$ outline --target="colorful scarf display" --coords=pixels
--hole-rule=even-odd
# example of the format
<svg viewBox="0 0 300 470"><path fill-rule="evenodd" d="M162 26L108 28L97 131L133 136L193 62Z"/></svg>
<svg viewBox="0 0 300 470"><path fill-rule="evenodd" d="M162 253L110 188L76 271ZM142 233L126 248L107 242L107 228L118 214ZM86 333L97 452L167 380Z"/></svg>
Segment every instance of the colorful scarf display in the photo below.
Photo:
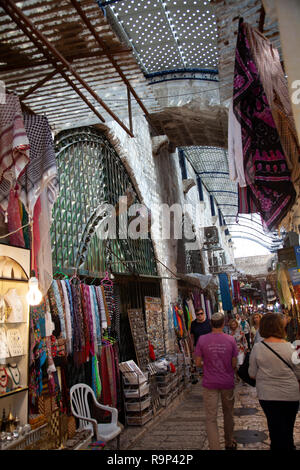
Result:
<svg viewBox="0 0 300 470"><path fill-rule="evenodd" d="M278 226L280 222L294 203L296 195L291 179L291 175L267 98L260 80L259 73L252 56L245 29L244 23L240 21L237 41L234 76L233 103L233 111L241 126L242 141L244 158L244 167L245 177L251 199L259 212L267 229L271 230Z"/></svg>

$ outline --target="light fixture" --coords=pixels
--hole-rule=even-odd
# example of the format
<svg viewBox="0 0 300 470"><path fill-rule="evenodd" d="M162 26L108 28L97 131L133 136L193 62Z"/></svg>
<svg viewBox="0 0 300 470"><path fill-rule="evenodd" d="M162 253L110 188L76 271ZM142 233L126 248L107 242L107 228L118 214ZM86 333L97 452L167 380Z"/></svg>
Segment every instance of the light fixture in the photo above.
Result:
<svg viewBox="0 0 300 470"><path fill-rule="evenodd" d="M35 273L34 266L34 237L33 226L33 222L31 219L30 223L31 229L31 266L32 264L31 270L31 274L28 283L29 290L26 296L29 305L34 306L36 306L40 304L42 300L43 296L40 290L39 289L39 285L38 280Z"/></svg>
<svg viewBox="0 0 300 470"><path fill-rule="evenodd" d="M34 271L31 271L31 276L28 282L29 289L27 295L26 295L28 303L32 306L36 306L40 304L42 300L43 296L40 290L39 289L39 284Z"/></svg>

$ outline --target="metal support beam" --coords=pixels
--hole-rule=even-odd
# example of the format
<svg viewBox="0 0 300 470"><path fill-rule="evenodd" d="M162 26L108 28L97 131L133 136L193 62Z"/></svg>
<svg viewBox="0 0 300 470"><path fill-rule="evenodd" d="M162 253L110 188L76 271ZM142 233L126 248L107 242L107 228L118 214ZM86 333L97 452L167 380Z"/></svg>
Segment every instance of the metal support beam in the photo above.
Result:
<svg viewBox="0 0 300 470"><path fill-rule="evenodd" d="M48 60L38 60L30 62L23 62L16 64L0 65L0 72L3 73L12 71L44 66L49 64ZM103 57L107 54L100 52L89 52L78 54L66 55L64 58L70 62L76 60L91 58ZM111 54L121 55L126 53L127 54L133 51L131 49L115 49L111 50ZM5 62L5 59L2 61Z"/></svg>
<svg viewBox="0 0 300 470"><path fill-rule="evenodd" d="M37 82L36 84L31 87L24 93L19 97L20 101L22 101L31 94L46 83L48 81L56 75L56 74L60 71L56 69L55 70L48 74L47 75L47 76Z"/></svg>
<svg viewBox="0 0 300 470"><path fill-rule="evenodd" d="M122 71L120 67L116 61L107 47L106 43L100 38L94 27L82 8L79 4L77 0L70 0L70 1L76 10L78 14L90 31L99 45L103 50L109 60L124 82L129 88L131 93L134 97L146 116L149 114L147 110L139 97Z"/></svg>
<svg viewBox="0 0 300 470"><path fill-rule="evenodd" d="M86 103L102 122L105 122L105 120L67 75L62 70L58 69L57 61L62 64L93 97L124 130L132 137L134 137L132 133L125 125L94 91L88 84L76 71L71 65L37 28L33 24L27 16L23 14L22 10L16 6L13 0L0 0L0 4L4 10L31 40L38 49L49 61L53 65L76 92Z"/></svg>
<svg viewBox="0 0 300 470"><path fill-rule="evenodd" d="M131 98L130 89L127 85L127 93L128 105L128 109L129 121L130 131L133 132L132 115L131 102Z"/></svg>

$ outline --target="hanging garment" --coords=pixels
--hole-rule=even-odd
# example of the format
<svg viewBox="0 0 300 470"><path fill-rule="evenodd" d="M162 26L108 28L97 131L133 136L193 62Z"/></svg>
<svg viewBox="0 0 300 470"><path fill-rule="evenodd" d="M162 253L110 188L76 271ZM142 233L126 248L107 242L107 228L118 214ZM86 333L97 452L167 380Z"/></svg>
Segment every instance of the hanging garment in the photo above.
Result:
<svg viewBox="0 0 300 470"><path fill-rule="evenodd" d="M24 237L23 230L18 230L22 225L22 219L21 214L22 208L19 200L17 191L14 189L10 190L8 206L7 211L7 216L8 222L7 227L8 231L12 235L9 235L9 241L11 245L20 247L25 248L25 242Z"/></svg>
<svg viewBox="0 0 300 470"><path fill-rule="evenodd" d="M66 335L67 341L66 346L68 355L72 354L72 332L71 315L71 311L69 298L67 288L65 281L61 280L63 281L57 281L60 283L63 293L64 297L65 315Z"/></svg>
<svg viewBox="0 0 300 470"><path fill-rule="evenodd" d="M253 59L257 68L259 74L259 78L263 87L280 139L281 143L291 175L291 179L293 183L297 182L300 178L300 166L299 164L300 150L291 104L287 82L282 68L278 51L264 35L247 23L244 23L245 31Z"/></svg>
<svg viewBox="0 0 300 470"><path fill-rule="evenodd" d="M24 114L24 123L30 146L30 162L27 167L25 173L19 178L20 190L20 198L29 214L33 216L34 207L42 191L47 187L47 194L50 205L50 212L58 194L58 179L54 144L50 127L46 116Z"/></svg>
<svg viewBox="0 0 300 470"><path fill-rule="evenodd" d="M223 310L228 311L233 309L230 293L227 275L226 273L220 273L218 274L220 287Z"/></svg>
<svg viewBox="0 0 300 470"><path fill-rule="evenodd" d="M260 80L257 68L253 60L245 32L244 23L240 22L239 27L236 51L234 79L233 109L236 117L241 124L244 160L244 169L246 182L251 191L250 195L263 219L267 228L271 230L278 226L280 222L285 216L295 201L296 193L291 182L291 177L269 105Z"/></svg>
<svg viewBox="0 0 300 470"><path fill-rule="evenodd" d="M60 322L61 336L63 339L67 339L65 322L64 312L64 308L62 302L62 298L59 289L57 280L53 280L52 285L57 312L59 319Z"/></svg>
<svg viewBox="0 0 300 470"><path fill-rule="evenodd" d="M38 218L36 221L39 231L39 248L36 254L36 267L39 280L39 287L44 296L45 296L51 284L53 277L52 255L50 230L51 226L51 220L50 216L52 203L50 203L47 193L46 187L40 194L38 202L40 205L40 209Z"/></svg>
<svg viewBox="0 0 300 470"><path fill-rule="evenodd" d="M83 361L85 362L89 358L90 348L90 344L89 321L89 317L88 312L92 311L91 310L90 294L89 291L88 286L87 286L83 284L80 285L81 295L82 309L83 325L83 329L85 341L84 342L85 345L83 351L82 349L83 355Z"/></svg>
<svg viewBox="0 0 300 470"><path fill-rule="evenodd" d="M240 187L238 184L238 214L247 214L258 213L259 209L256 207L255 203L251 197L251 190L249 186L245 187ZM238 221L238 217L237 215L237 219Z"/></svg>
<svg viewBox="0 0 300 470"><path fill-rule="evenodd" d="M96 297L100 314L100 323L102 330L103 330L107 329L108 323L108 321L107 321L109 317L107 307L105 301L104 291L102 290L101 286L97 286L95 287Z"/></svg>
<svg viewBox="0 0 300 470"><path fill-rule="evenodd" d="M28 164L30 159L29 154L29 142L24 125L19 98L13 94L7 94L6 99L4 104L0 104L0 206L3 212L7 213L10 190L15 188L18 181Z"/></svg>
<svg viewBox="0 0 300 470"><path fill-rule="evenodd" d="M191 313L192 321L196 319L195 310L194 306L193 301L192 299L187 299L188 309L189 307L189 312Z"/></svg>
<svg viewBox="0 0 300 470"><path fill-rule="evenodd" d="M84 363L83 356L83 352L85 348L85 342L83 320L81 294L80 286L70 283L71 290L72 294L73 304L73 316L74 314L73 323L73 350L74 362L78 365Z"/></svg>
<svg viewBox="0 0 300 470"><path fill-rule="evenodd" d="M49 287L52 280L52 256L50 234L50 230L52 219L52 208L58 196L59 191L57 170L53 138L47 118L44 116L24 114L24 124L29 141L30 147L30 162L26 168L26 172L21 175L19 181L19 197L26 209L29 215L34 218L34 223L39 233L38 245L35 239L35 245L36 271L39 277L39 283L41 291L45 295ZM37 201L40 205L38 212L36 210Z"/></svg>
<svg viewBox="0 0 300 470"><path fill-rule="evenodd" d="M244 169L243 152L242 139L241 130L241 126L239 122L236 118L233 111L233 104L231 99L229 107L228 122L228 158L229 176L232 181L237 181L241 188L246 186Z"/></svg>
<svg viewBox="0 0 300 470"><path fill-rule="evenodd" d="M120 296L120 290L118 285L116 284L115 283L113 287L113 291L115 306L115 315L114 328L117 340L120 341L120 307L121 303Z"/></svg>

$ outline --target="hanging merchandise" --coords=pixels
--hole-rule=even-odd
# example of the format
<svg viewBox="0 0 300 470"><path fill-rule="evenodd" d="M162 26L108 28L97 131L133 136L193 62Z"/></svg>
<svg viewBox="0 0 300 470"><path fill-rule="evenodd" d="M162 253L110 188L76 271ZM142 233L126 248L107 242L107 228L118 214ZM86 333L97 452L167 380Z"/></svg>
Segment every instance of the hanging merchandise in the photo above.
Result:
<svg viewBox="0 0 300 470"><path fill-rule="evenodd" d="M296 195L291 179L291 173L289 169L267 98L260 80L258 71L252 56L247 37L244 23L240 20L237 40L234 77L233 110L235 115L241 126L241 130L243 150L245 179L249 196L255 205L262 218L265 227L269 230L276 228L294 203ZM238 211L241 212L241 206Z"/></svg>
<svg viewBox="0 0 300 470"><path fill-rule="evenodd" d="M194 303L193 302L192 294L190 294L190 297L186 300L188 307L190 313L192 318L192 321L196 319Z"/></svg>
<svg viewBox="0 0 300 470"><path fill-rule="evenodd" d="M148 338L154 348L155 354L157 359L163 356L165 351L164 336L164 331L162 313L161 298L145 297L145 309L146 323L146 327Z"/></svg>
<svg viewBox="0 0 300 470"><path fill-rule="evenodd" d="M222 302L223 308L224 311L228 311L233 309L232 302L229 289L228 278L226 273L219 273L218 275L219 279L221 295Z"/></svg>
<svg viewBox="0 0 300 470"><path fill-rule="evenodd" d="M300 148L294 120L287 82L281 63L278 51L266 37L262 35L259 31L248 24L244 23L247 37L253 58L258 70L261 82L265 92L280 139L291 175L291 179L297 193L297 197L295 202L291 209L280 223L280 226L284 227L286 231L295 231L299 234L299 227L300 205L299 199L300 177L300 169L299 162Z"/></svg>
<svg viewBox="0 0 300 470"><path fill-rule="evenodd" d="M6 94L6 103L0 106L0 118L2 149L6 149L5 154L1 160L0 177L0 207L5 213L5 220L9 234L9 241L11 245L22 247L34 246L32 265L39 280L39 284L43 294L45 296L52 280L52 256L50 234L50 230L52 219L52 207L59 193L55 152L51 130L46 116L22 114L18 97L12 94ZM32 226L32 234L28 234L28 225Z"/></svg>
<svg viewBox="0 0 300 470"><path fill-rule="evenodd" d="M113 291L113 281L109 278L108 271L105 276L101 281L101 288L103 296L105 307L106 312L108 312L107 319L107 325L108 329L114 336L116 333L116 324L115 305Z"/></svg>
<svg viewBox="0 0 300 470"><path fill-rule="evenodd" d="M19 98L13 94L6 94L4 104L0 104L0 145L1 149L0 168L0 206L5 215L7 223L7 212L10 194L11 189L15 189L21 175L24 171L29 162L29 141L25 130Z"/></svg>
<svg viewBox="0 0 300 470"><path fill-rule="evenodd" d="M75 272L71 279L54 279L50 287L47 296L40 306L32 308L31 339L32 337L30 377L31 406L35 407L41 396L43 388L42 380L46 373L48 393L54 399L62 413L70 413L68 390L76 383L83 382L90 385L98 398L105 404L120 408L118 365L118 352L116 338L108 337L108 328L103 329L103 312L105 317L105 326L107 326L109 318L107 305L114 300L111 295L108 302L105 296L103 286L88 285L81 281Z"/></svg>
<svg viewBox="0 0 300 470"><path fill-rule="evenodd" d="M132 336L136 354L137 363L141 370L146 370L149 362L149 357L148 338L145 327L145 322L143 313L142 309L134 309L128 310L128 315L130 326Z"/></svg>
<svg viewBox="0 0 300 470"><path fill-rule="evenodd" d="M292 183L299 182L300 176L300 172L299 159L300 149L293 116L287 81L282 67L278 50L273 45L263 34L249 24L244 22L245 33L248 41L250 50L259 75L260 80L270 108L287 162L291 175Z"/></svg>

